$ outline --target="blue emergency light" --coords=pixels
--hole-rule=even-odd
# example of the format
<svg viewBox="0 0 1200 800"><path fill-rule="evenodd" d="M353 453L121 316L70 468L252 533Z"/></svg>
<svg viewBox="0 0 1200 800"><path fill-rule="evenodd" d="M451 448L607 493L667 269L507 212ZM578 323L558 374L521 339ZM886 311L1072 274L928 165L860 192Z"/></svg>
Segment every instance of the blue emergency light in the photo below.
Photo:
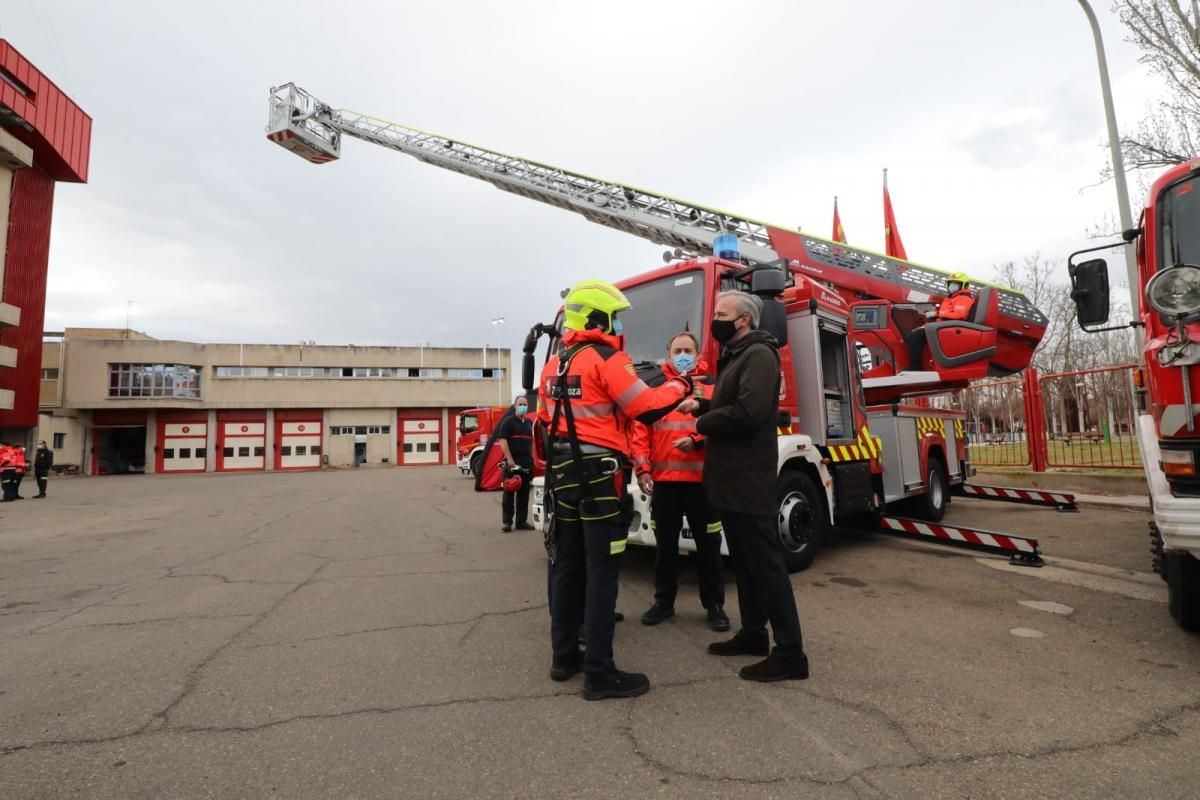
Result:
<svg viewBox="0 0 1200 800"><path fill-rule="evenodd" d="M716 236L713 243L713 251L714 255L720 258L735 261L740 260L740 252L736 235L728 233L724 233Z"/></svg>

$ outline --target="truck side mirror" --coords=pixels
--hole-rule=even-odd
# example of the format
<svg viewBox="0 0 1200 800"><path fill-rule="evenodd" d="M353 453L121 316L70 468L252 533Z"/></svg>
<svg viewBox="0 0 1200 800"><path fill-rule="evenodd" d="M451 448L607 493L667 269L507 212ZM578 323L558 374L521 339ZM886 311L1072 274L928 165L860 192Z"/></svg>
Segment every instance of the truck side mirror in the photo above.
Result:
<svg viewBox="0 0 1200 800"><path fill-rule="evenodd" d="M1106 323L1109 318L1110 305L1107 262L1103 259L1095 259L1076 264L1067 264L1072 286L1071 297L1075 304L1078 321L1082 328Z"/></svg>
<svg viewBox="0 0 1200 800"><path fill-rule="evenodd" d="M788 344L787 312L784 303L775 297L763 297L763 308L758 328L772 335L781 347Z"/></svg>

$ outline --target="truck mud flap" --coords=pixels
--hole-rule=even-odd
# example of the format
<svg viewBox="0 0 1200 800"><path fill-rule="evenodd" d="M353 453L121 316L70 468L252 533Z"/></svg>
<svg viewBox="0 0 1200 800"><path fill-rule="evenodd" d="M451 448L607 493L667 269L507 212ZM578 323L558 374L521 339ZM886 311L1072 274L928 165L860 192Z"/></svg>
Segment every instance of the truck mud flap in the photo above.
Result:
<svg viewBox="0 0 1200 800"><path fill-rule="evenodd" d="M1044 566L1037 539L990 531L923 522L906 518L880 517L880 527L878 532L902 538L922 541L1000 555L1010 556L1010 563L1021 566L1038 567Z"/></svg>
<svg viewBox="0 0 1200 800"><path fill-rule="evenodd" d="M960 495L980 499L1056 508L1059 512L1078 512L1074 493L1050 492L1032 489L984 486L963 483L955 492Z"/></svg>

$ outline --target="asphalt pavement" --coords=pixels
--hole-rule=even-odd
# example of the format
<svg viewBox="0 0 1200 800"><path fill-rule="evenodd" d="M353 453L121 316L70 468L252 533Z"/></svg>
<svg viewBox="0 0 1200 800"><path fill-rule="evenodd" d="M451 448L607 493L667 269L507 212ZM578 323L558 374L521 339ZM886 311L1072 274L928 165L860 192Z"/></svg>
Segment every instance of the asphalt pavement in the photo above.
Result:
<svg viewBox="0 0 1200 800"><path fill-rule="evenodd" d="M842 532L808 572L792 576L813 671L808 681L763 685L740 681L735 671L750 659L717 659L704 653L710 641L691 572L685 572L675 618L651 629L636 622L652 598L652 551L632 548L624 564L615 650L619 666L648 672L654 687L641 698L590 703L579 698L581 680L550 682L544 561L539 533L499 533L499 495L478 493L452 467L253 475L141 476L52 480L49 498L0 506L0 798L576 798L652 797L823 798L1194 798L1200 791L1200 637L1177 630L1167 613L1165 585L1149 571L1146 510L1086 505L1076 514L957 498L945 521L1039 537L1048 564L1042 569L1011 567L1001 558L931 547L864 533ZM729 610L736 623L736 597L729 574Z"/></svg>

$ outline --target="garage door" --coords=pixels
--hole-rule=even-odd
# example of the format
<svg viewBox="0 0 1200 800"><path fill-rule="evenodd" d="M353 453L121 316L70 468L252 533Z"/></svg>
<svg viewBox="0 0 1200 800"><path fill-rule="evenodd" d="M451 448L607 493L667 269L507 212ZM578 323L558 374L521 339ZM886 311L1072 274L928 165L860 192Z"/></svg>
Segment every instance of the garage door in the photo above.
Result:
<svg viewBox="0 0 1200 800"><path fill-rule="evenodd" d="M435 465L441 463L441 453L440 442L441 438L440 421L435 419L425 420L404 420L401 428L400 455L400 463L404 465Z"/></svg>
<svg viewBox="0 0 1200 800"><path fill-rule="evenodd" d="M309 420L277 420L277 435L278 455L276 469L315 469L320 467L322 450L322 423L320 418Z"/></svg>
<svg viewBox="0 0 1200 800"><path fill-rule="evenodd" d="M221 421L219 430L221 440L218 463L218 471L261 470L265 469L265 438L266 426L265 421Z"/></svg>
<svg viewBox="0 0 1200 800"><path fill-rule="evenodd" d="M160 422L160 443L161 461L159 467L160 472L203 472L206 468L206 448L207 422L174 423Z"/></svg>

